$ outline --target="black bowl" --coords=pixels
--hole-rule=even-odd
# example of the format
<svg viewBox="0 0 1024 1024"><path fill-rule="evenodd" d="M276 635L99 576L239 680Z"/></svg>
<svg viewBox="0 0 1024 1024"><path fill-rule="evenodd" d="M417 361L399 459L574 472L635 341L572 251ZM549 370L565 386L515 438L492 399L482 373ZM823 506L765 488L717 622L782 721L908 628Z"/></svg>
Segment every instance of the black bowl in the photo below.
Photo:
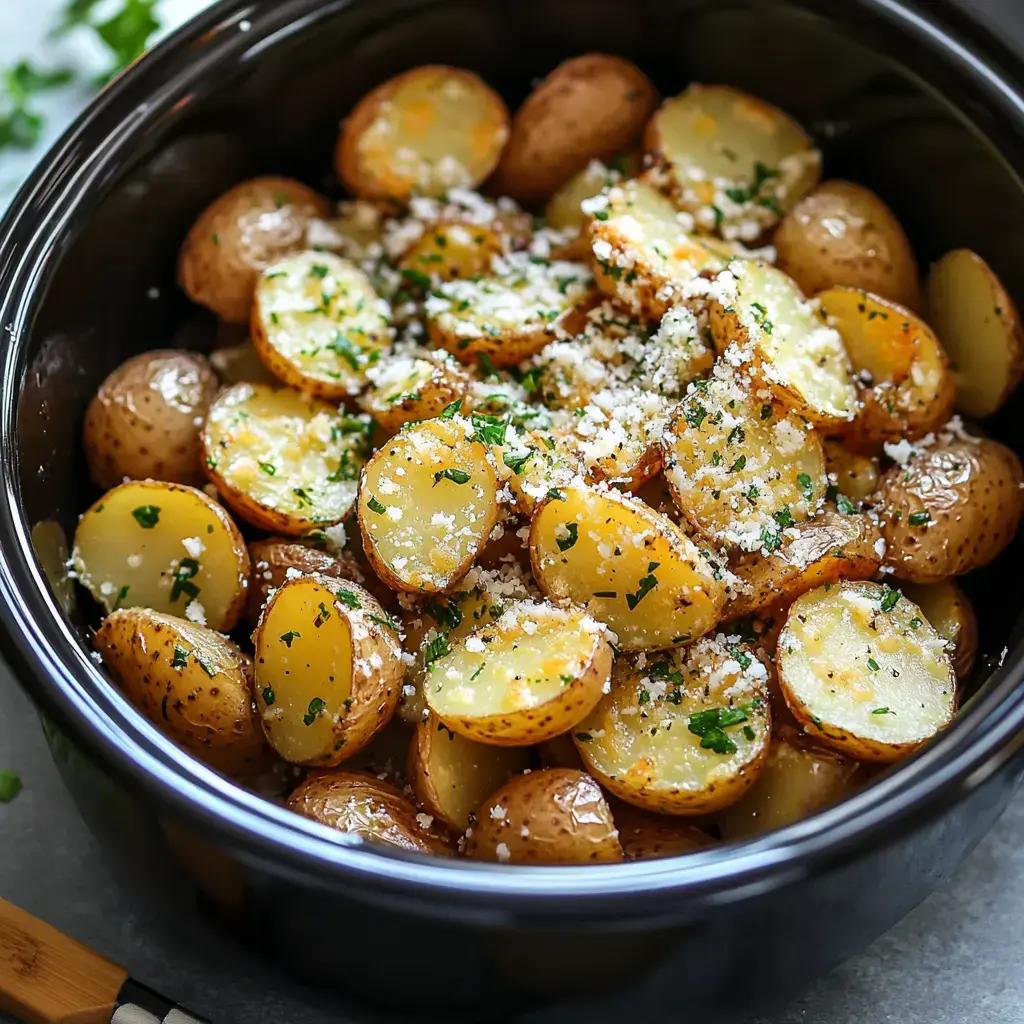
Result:
<svg viewBox="0 0 1024 1024"><path fill-rule="evenodd" d="M128 705L89 657L86 624L59 577L59 534L71 532L91 493L82 465L80 426L87 401L103 376L131 353L172 344L209 345L209 327L173 286L175 253L193 217L219 192L247 175L280 171L321 186L341 116L380 80L420 62L449 62L477 69L515 104L533 79L569 55L600 48L635 59L669 95L694 79L743 86L788 110L813 131L825 151L827 174L865 182L894 206L926 262L950 247L969 246L984 254L1020 301L1024 295L1024 101L1013 80L1024 80L1020 61L942 1L918 7L896 0L269 0L225 0L177 33L108 89L49 155L17 198L0 231L0 438L0 593L4 651L44 714L55 755L85 814L115 857L170 914L192 912L174 878L188 872L209 908L279 963L321 984L345 987L371 1000L468 1010L478 1018L565 998L651 1019L658 1005L712 1017L782 996L875 938L950 875L1003 809L1018 779L1024 707L1020 606L1008 582L1024 564L1020 543L971 582L986 654L976 693L949 732L895 772L828 812L759 839L679 859L599 867L527 869L433 860L368 848L242 791L183 754ZM1020 451L1020 397L990 427Z"/></svg>

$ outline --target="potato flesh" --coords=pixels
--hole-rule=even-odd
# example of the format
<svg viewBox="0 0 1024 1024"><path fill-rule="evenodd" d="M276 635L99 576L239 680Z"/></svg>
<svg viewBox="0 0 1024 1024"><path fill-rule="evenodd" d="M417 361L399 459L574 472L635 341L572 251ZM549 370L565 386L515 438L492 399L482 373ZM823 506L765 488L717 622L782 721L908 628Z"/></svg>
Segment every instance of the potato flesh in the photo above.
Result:
<svg viewBox="0 0 1024 1024"><path fill-rule="evenodd" d="M715 626L724 600L724 590L698 549L672 521L635 500L574 485L558 491L559 497L546 498L536 511L531 525L530 544L534 575L541 589L556 601L569 600L587 610L616 634L618 648L628 650L674 646L697 638Z"/></svg>
<svg viewBox="0 0 1024 1024"><path fill-rule="evenodd" d="M589 164L570 179L551 197L545 208L545 215L550 226L558 231L581 230L587 218L580 207L582 202L599 194L603 189L616 183L621 176L599 160L591 160Z"/></svg>
<svg viewBox="0 0 1024 1024"><path fill-rule="evenodd" d="M370 371L371 389L361 398L361 405L385 430L394 431L406 423L433 418L441 414L445 408L466 395L470 380L447 353L435 353L423 357L410 355L390 358L385 364Z"/></svg>
<svg viewBox="0 0 1024 1024"><path fill-rule="evenodd" d="M844 287L837 287L824 292L819 297L821 316L836 322L854 370L867 372L875 382L901 383L909 374L916 355L915 333L912 315L863 291Z"/></svg>
<svg viewBox="0 0 1024 1024"><path fill-rule="evenodd" d="M366 466L361 484L359 508L364 544L375 568L381 563L388 568L386 582L409 591L445 591L465 573L486 542L497 520L497 490L495 474L487 460L486 448L478 441L467 440L465 429L453 421L434 420L401 433L379 450Z"/></svg>
<svg viewBox="0 0 1024 1024"><path fill-rule="evenodd" d="M551 490L557 490L571 484L582 472L582 461L573 439L562 434L535 432L522 439L522 447L511 454L514 459L527 451L534 453L521 466L509 475L508 482L515 499L518 511L529 516Z"/></svg>
<svg viewBox="0 0 1024 1024"><path fill-rule="evenodd" d="M845 582L811 591L793 603L778 643L778 666L787 702L811 732L828 739L837 732L867 742L856 747L857 755L873 760L892 760L935 735L949 723L955 710L955 685L945 641L927 621L919 608L903 596L887 612L881 609L888 591L876 583Z"/></svg>
<svg viewBox="0 0 1024 1024"><path fill-rule="evenodd" d="M413 281L417 281L419 275L445 282L460 279L471 278L489 273L493 258L504 252L504 244L500 235L490 227L469 223L443 223L429 227L402 257L400 269L408 272Z"/></svg>
<svg viewBox="0 0 1024 1024"><path fill-rule="evenodd" d="M242 597L248 584L249 560L241 538L222 509L200 492L185 486L144 481L124 484L107 493L83 515L74 538L73 562L79 580L108 612L124 606L141 607L192 618L217 630L232 628L240 613Z"/></svg>
<svg viewBox="0 0 1024 1024"><path fill-rule="evenodd" d="M922 610L928 621L947 642L948 648L952 650L952 662L958 681L965 680L970 674L976 657L978 640L978 622L969 600L957 584L951 580L943 580L935 583L925 584L900 583L900 590Z"/></svg>

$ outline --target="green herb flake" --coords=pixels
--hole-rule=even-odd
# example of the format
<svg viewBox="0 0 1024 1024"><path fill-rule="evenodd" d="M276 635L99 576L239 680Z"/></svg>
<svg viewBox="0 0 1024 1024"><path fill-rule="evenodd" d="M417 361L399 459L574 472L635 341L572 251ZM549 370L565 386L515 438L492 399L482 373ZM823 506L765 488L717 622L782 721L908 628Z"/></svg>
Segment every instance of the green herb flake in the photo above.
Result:
<svg viewBox="0 0 1024 1024"><path fill-rule="evenodd" d="M931 517L928 511L911 513L908 518L909 524L913 526L922 526L927 524L931 521Z"/></svg>
<svg viewBox="0 0 1024 1024"><path fill-rule="evenodd" d="M289 631L281 635L279 639L289 648L291 648L293 640L300 637L301 635L298 631L290 630Z"/></svg>
<svg viewBox="0 0 1024 1024"><path fill-rule="evenodd" d="M440 414L440 419L445 420L450 420L460 411L463 400L460 398L451 403L444 408Z"/></svg>
<svg viewBox="0 0 1024 1024"><path fill-rule="evenodd" d="M900 591L890 587L887 584L882 587L882 596L880 606L883 612L891 612L903 595Z"/></svg>
<svg viewBox="0 0 1024 1024"><path fill-rule="evenodd" d="M160 507L152 505L146 505L135 508L132 512L132 515L141 527L145 529L152 529L158 524L161 510Z"/></svg>
<svg viewBox="0 0 1024 1024"><path fill-rule="evenodd" d="M887 707L879 707L871 710L871 715L884 715L891 714L895 715L896 713L892 711Z"/></svg>
<svg viewBox="0 0 1024 1024"><path fill-rule="evenodd" d="M458 484L464 484L470 481L470 474L462 470L453 468L449 468L433 474L434 487L442 480L448 480Z"/></svg>
<svg viewBox="0 0 1024 1024"><path fill-rule="evenodd" d="M372 495L368 499L367 505L369 510L377 514L384 514L387 507Z"/></svg>
<svg viewBox="0 0 1024 1024"><path fill-rule="evenodd" d="M173 657L171 663L171 668L179 671L187 667L190 651L187 649L176 644L173 649Z"/></svg>
<svg viewBox="0 0 1024 1024"><path fill-rule="evenodd" d="M265 704L269 707L275 704L276 697L275 692L272 687L268 686L262 690L262 698Z"/></svg>
<svg viewBox="0 0 1024 1024"><path fill-rule="evenodd" d="M880 666L874 658L870 657L867 660L867 665L868 669L872 672L876 672L880 670Z"/></svg>
<svg viewBox="0 0 1024 1024"><path fill-rule="evenodd" d="M577 543L578 537L578 524L574 522L568 522L561 525L563 525L568 536L560 539L556 533L556 543L560 551L564 552L570 549Z"/></svg>
<svg viewBox="0 0 1024 1024"><path fill-rule="evenodd" d="M303 724L309 728L314 722L325 709L326 705L323 699L315 696L309 703L307 712L303 717Z"/></svg>

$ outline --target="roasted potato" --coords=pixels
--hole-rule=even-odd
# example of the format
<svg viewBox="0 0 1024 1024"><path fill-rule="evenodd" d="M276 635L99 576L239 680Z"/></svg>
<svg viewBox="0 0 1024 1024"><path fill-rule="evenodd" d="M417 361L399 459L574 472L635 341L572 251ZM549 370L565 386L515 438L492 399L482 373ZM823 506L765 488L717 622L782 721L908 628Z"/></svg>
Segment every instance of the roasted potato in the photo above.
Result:
<svg viewBox="0 0 1024 1024"><path fill-rule="evenodd" d="M505 241L495 226L454 221L433 224L405 251L398 268L409 286L427 288L436 283L488 275L494 258L506 252Z"/></svg>
<svg viewBox="0 0 1024 1024"><path fill-rule="evenodd" d="M957 707L955 676L945 648L946 642L926 620L923 613L911 600L890 587L873 583L848 581L810 591L792 603L777 645L776 665L783 694L794 716L811 736L858 760L889 763L908 755L949 725Z"/></svg>
<svg viewBox="0 0 1024 1024"><path fill-rule="evenodd" d="M946 254L932 269L927 282L928 316L952 363L956 382L956 407L967 415L980 418L993 414L1001 407L1024 375L1024 331L1016 305L990 266L973 251L961 249Z"/></svg>
<svg viewBox="0 0 1024 1024"><path fill-rule="evenodd" d="M801 200L781 222L772 240L777 252L777 266L795 280L805 294L812 295L837 285L874 293L909 309L920 308L920 285L917 264L909 240L892 212L879 197L865 187L850 182L837 180L825 182Z"/></svg>
<svg viewBox="0 0 1024 1024"><path fill-rule="evenodd" d="M930 624L947 642L947 646L958 681L967 680L974 665L978 644L978 622L970 602L962 590L952 579L927 584L900 583L899 589L919 607Z"/></svg>
<svg viewBox="0 0 1024 1024"><path fill-rule="evenodd" d="M576 485L550 493L537 507L531 523L530 540L531 560L537 585L556 602L568 600L584 608L616 634L619 650L672 647L693 640L712 629L719 619L724 600L724 588L694 543L671 521L634 498Z"/></svg>
<svg viewBox="0 0 1024 1024"><path fill-rule="evenodd" d="M587 774L569 769L554 768L534 771L514 777L481 804L475 815L475 822L467 832L465 855L471 859L496 861L502 863L565 864L619 862L623 856L610 810L599 786Z"/></svg>
<svg viewBox="0 0 1024 1024"><path fill-rule="evenodd" d="M606 164L600 160L595 159L563 184L551 197L545 207L544 213L549 226L559 232L572 232L575 239L585 226L587 218L581 204L624 179L639 173L641 160L636 152L618 156ZM586 258L587 246L577 246L580 258Z"/></svg>
<svg viewBox="0 0 1024 1024"><path fill-rule="evenodd" d="M256 651L255 681L257 702L267 739L284 760L294 764L329 766L339 764L366 746L391 718L397 706L403 670L398 627L369 592L354 583L316 574L286 580L268 601L253 639Z"/></svg>
<svg viewBox="0 0 1024 1024"><path fill-rule="evenodd" d="M211 408L202 432L206 472L224 499L239 516L259 528L291 536L301 536L318 527L334 525L346 517L356 499L357 483L367 447L370 424L368 418L340 415L331 406L290 389L278 389L242 383L222 392Z"/></svg>
<svg viewBox="0 0 1024 1024"><path fill-rule="evenodd" d="M199 354L184 351L162 350L140 354L124 362L103 381L89 405L84 421L84 446L91 477L100 488L112 488L126 479L155 479L196 486L205 482L201 457L200 426L217 392L217 380L209 361Z"/></svg>
<svg viewBox="0 0 1024 1024"><path fill-rule="evenodd" d="M348 190L359 198L408 200L413 195L439 196L454 188L475 188L493 172L509 135L509 114L502 99L472 72L440 65L424 65L387 80L362 98L345 120L335 154L335 171Z"/></svg>
<svg viewBox="0 0 1024 1024"><path fill-rule="evenodd" d="M127 606L186 616L190 621L228 632L238 621L245 607L250 571L250 558L238 529L224 509L203 492L187 486L149 481L128 482L109 491L82 516L74 537L72 560L77 579L108 612Z"/></svg>
<svg viewBox="0 0 1024 1024"><path fill-rule="evenodd" d="M418 812L414 804L391 784L366 772L318 770L310 773L288 798L287 805L290 810L336 830L371 842L397 847L404 850L439 855L451 855L453 851L446 841L432 826L429 815Z"/></svg>
<svg viewBox="0 0 1024 1024"><path fill-rule="evenodd" d="M232 346L220 348L211 353L209 360L222 384L227 387L243 383L278 386L280 382L266 367L257 354L251 341L247 340L242 343Z"/></svg>
<svg viewBox="0 0 1024 1024"><path fill-rule="evenodd" d="M1015 536L1022 511L1022 468L1019 458L1007 447L989 439L943 434L929 446L914 450L904 465L895 465L884 475L880 488L880 515L886 547L885 563L893 568L898 578L920 583L934 582L966 573L992 561Z"/></svg>
<svg viewBox="0 0 1024 1024"><path fill-rule="evenodd" d="M820 157L808 135L784 113L762 100L727 86L693 84L681 94L665 101L648 124L645 145L666 167L677 204L693 213L703 231L717 230L727 239L755 241L816 184L820 175Z"/></svg>
<svg viewBox="0 0 1024 1024"><path fill-rule="evenodd" d="M186 238L179 257L178 280L188 297L211 310L225 322L243 324L249 321L258 276L268 265L304 246L308 224L312 219L328 217L330 206L326 199L297 181L278 177L264 177L243 182L219 197L200 216Z"/></svg>
<svg viewBox="0 0 1024 1024"><path fill-rule="evenodd" d="M645 812L629 804L617 802L612 805L612 811L624 857L628 861L656 859L677 856L700 851L714 845L714 841L710 835L698 826L684 819Z"/></svg>
<svg viewBox="0 0 1024 1024"><path fill-rule="evenodd" d="M418 723L409 748L407 774L418 802L434 819L459 832L465 832L471 823L471 817L482 801L512 777L530 766L530 754L526 748L500 747L475 742L451 731L434 716Z"/></svg>
<svg viewBox="0 0 1024 1024"><path fill-rule="evenodd" d="M452 403L465 402L472 380L447 352L432 352L419 355L391 357L369 372L371 387L359 401L363 410L373 417L384 431L395 434L405 424L439 417Z"/></svg>
<svg viewBox="0 0 1024 1024"><path fill-rule="evenodd" d="M593 160L609 159L639 138L658 103L657 90L645 74L630 61L600 53L590 53L564 61L541 82L518 109L512 121L511 132L496 173L495 191L530 203L550 196Z"/></svg>
<svg viewBox="0 0 1024 1024"><path fill-rule="evenodd" d="M861 502L873 495L878 486L880 475L879 461L877 457L864 455L849 449L839 439L827 438L822 442L829 478L834 478L839 493L856 502Z"/></svg>
<svg viewBox="0 0 1024 1024"><path fill-rule="evenodd" d="M184 619L141 608L118 609L106 617L94 636L94 646L131 703L159 729L208 766L235 779L250 781L267 769L275 759L263 735L252 700L252 661L225 636Z"/></svg>
<svg viewBox="0 0 1024 1024"><path fill-rule="evenodd" d="M361 264L368 260L376 259L383 251L386 238L386 229L393 218L400 215L401 209L397 203L386 201L368 201L360 199L350 199L339 202L328 220L313 219L308 223L304 249L332 252L348 260Z"/></svg>
<svg viewBox="0 0 1024 1024"><path fill-rule="evenodd" d="M692 815L708 813L734 802L755 779L768 749L771 721L766 684L769 672L749 648L738 642L738 637L705 638L685 649L621 659L616 663L611 691L574 730L575 741L588 771L610 792L634 806L665 814Z"/></svg>
<svg viewBox="0 0 1024 1024"><path fill-rule="evenodd" d="M518 438L518 446L502 452L502 465L509 470L507 482L514 499L516 510L524 516L531 516L538 503L553 490L557 490L571 484L582 476L584 469L576 438L566 432L535 431Z"/></svg>
<svg viewBox="0 0 1024 1024"><path fill-rule="evenodd" d="M252 316L252 341L260 358L279 380L315 397L338 400L354 397L367 385L366 369L375 364L390 344L389 306L378 296L368 277L354 264L330 253L303 251L270 264L258 278Z"/></svg>

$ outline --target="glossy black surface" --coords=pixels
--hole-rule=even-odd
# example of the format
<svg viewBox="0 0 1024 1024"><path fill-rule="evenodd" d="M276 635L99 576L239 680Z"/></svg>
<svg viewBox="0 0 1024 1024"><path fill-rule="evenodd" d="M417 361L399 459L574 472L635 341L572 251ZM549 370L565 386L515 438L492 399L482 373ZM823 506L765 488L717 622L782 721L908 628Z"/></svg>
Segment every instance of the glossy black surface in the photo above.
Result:
<svg viewBox="0 0 1024 1024"><path fill-rule="evenodd" d="M85 405L104 374L133 352L173 343L203 344L205 325L173 287L174 254L192 219L216 194L241 177L272 170L321 184L341 116L366 89L399 70L428 60L476 68L515 104L535 78L572 53L603 48L638 60L668 94L694 79L740 84L792 112L814 132L825 152L827 174L863 180L894 206L927 261L951 246L969 245L987 256L1019 301L1024 299L1024 115L1020 99L999 70L1020 78L1015 58L938 2L917 9L885 0L632 0L474 0L268 0L219 4L117 82L45 161L0 229L0 323L4 371L0 402L0 586L5 652L47 715L55 754L87 817L156 905L179 915L194 902L176 862L197 878L207 906L273 958L316 981L423 1008L424 992L438 993L438 1005L479 1018L554 997L621 998L625 1013L656 1006L705 1005L715 1014L785 993L877 936L949 875L1002 809L1017 778L1024 695L1021 688L1020 605L1009 586L1024 560L1020 543L972 584L991 666L1008 646L1002 668L980 672L981 691L947 735L899 771L826 814L755 842L677 860L598 868L520 869L436 862L367 850L239 791L178 752L121 700L88 659L83 621L69 625L57 609L32 554L29 526L51 518L70 531L89 494L78 437ZM991 429L1021 451L1017 399Z"/></svg>

